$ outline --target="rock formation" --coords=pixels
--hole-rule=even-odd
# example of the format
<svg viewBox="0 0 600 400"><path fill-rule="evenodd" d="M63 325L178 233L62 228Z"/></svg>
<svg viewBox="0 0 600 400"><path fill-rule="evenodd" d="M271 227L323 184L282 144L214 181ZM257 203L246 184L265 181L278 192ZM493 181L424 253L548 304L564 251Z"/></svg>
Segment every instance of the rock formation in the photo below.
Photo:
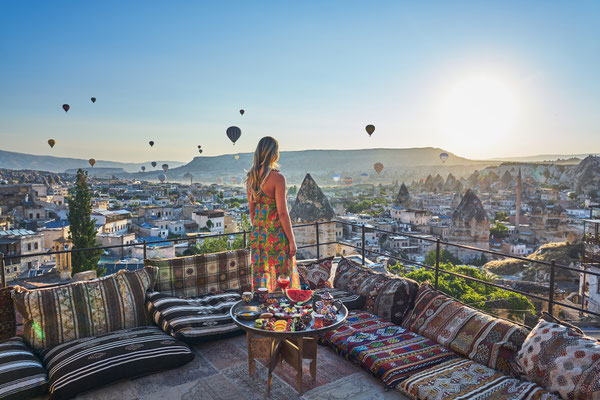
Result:
<svg viewBox="0 0 600 400"><path fill-rule="evenodd" d="M472 190L468 189L462 198L461 202L453 213L451 223L448 241L451 242L468 245L488 250L489 248L490 220L480 200ZM480 257L479 253L463 249L454 248L450 247L449 250L456 254L458 258L464 261L469 261L475 256Z"/></svg>
<svg viewBox="0 0 600 400"><path fill-rule="evenodd" d="M395 200L394 203L395 206L401 206L405 208L408 208L410 200L410 195L408 189L404 183L402 183L401 187Z"/></svg>

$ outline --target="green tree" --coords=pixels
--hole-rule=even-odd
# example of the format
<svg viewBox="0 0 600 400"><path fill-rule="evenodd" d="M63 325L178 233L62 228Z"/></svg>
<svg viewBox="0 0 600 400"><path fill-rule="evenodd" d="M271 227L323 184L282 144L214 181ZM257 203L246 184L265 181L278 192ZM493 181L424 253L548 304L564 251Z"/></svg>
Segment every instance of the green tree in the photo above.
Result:
<svg viewBox="0 0 600 400"><path fill-rule="evenodd" d="M97 246L95 222L91 217L91 198L89 188L87 184L87 173L80 169L78 169L73 195L69 202L69 209L68 218L70 225L70 237L73 243L73 249L77 249L92 248ZM99 277L103 272L103 268L99 268L98 264L101 254L101 250L91 250L89 251L72 253L72 273L75 273L90 270L96 270Z"/></svg>
<svg viewBox="0 0 600 400"><path fill-rule="evenodd" d="M298 190L297 186L296 185L292 186L292 187L288 189L288 194L293 196L297 194Z"/></svg>
<svg viewBox="0 0 600 400"><path fill-rule="evenodd" d="M460 259L459 259L446 249L442 249L440 252L440 264L444 264L449 263L455 265L457 265L461 263ZM436 253L434 250L430 250L426 256L424 263L426 265L435 266L436 257Z"/></svg>
<svg viewBox="0 0 600 400"><path fill-rule="evenodd" d="M496 212L495 215L495 221L508 221L508 216L507 212L502 211L500 212Z"/></svg>
<svg viewBox="0 0 600 400"><path fill-rule="evenodd" d="M525 296L464 278L441 272L438 277L438 286L439 290L470 306L487 312L494 313L501 309L506 310L512 319L520 321L525 317L534 315L535 309L533 305ZM390 271L398 275L407 277L421 283L426 281L435 282L435 272L424 268L414 269L401 264L389 266ZM482 271L475 267L461 265L457 266L450 264L441 264L440 269L477 279L486 282L493 282L494 276L486 271Z"/></svg>
<svg viewBox="0 0 600 400"><path fill-rule="evenodd" d="M497 221L496 221L494 225L490 228L490 234L494 236L494 238L500 239L508 236L508 227L504 225Z"/></svg>

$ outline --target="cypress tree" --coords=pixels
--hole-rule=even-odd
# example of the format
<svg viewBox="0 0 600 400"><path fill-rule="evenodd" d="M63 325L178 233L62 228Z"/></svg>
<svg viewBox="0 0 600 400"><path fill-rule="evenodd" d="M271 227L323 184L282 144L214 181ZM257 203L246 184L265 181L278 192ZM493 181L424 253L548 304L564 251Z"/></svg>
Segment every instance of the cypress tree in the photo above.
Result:
<svg viewBox="0 0 600 400"><path fill-rule="evenodd" d="M87 173L80 169L78 169L76 179L76 184L74 188L74 193L69 202L69 211L68 218L70 225L70 234L74 249L92 248L97 246L95 223L91 216L91 197L87 181ZM98 269L98 264L101 253L98 249L93 251L77 252L72 252L72 273Z"/></svg>

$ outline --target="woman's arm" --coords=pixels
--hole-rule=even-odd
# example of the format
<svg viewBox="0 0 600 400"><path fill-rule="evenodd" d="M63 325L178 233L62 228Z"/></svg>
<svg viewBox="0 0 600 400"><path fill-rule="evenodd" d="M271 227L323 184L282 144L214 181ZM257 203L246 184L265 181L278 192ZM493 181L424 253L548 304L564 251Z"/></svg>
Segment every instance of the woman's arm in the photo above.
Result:
<svg viewBox="0 0 600 400"><path fill-rule="evenodd" d="M278 215L284 232L289 242L289 256L292 257L296 254L297 248L291 222L287 208L286 187L286 181L282 174L277 173L272 175L274 179L275 187L275 197Z"/></svg>
<svg viewBox="0 0 600 400"><path fill-rule="evenodd" d="M250 217L252 225L254 226L255 212L255 203L250 193L250 191L248 187L247 188L247 196L249 208Z"/></svg>

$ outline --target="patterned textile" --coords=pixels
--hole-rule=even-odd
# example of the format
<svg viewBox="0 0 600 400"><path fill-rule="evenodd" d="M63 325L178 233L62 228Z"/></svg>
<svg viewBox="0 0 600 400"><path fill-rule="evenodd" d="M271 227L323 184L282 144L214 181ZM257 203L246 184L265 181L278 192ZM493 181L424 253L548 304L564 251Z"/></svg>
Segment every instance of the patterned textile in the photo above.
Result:
<svg viewBox="0 0 600 400"><path fill-rule="evenodd" d="M394 323L401 324L406 314L413 306L419 287L417 282L409 279L397 277L372 271L354 261L342 258L338 264L334 281L335 288L357 293L366 297L365 311L372 313Z"/></svg>
<svg viewBox="0 0 600 400"><path fill-rule="evenodd" d="M43 351L41 356L48 370L49 380L49 391L53 400L71 398L82 392L114 382L184 365L193 359L194 355L188 346L164 333L158 327L152 326L117 331L96 337L89 337L68 342Z"/></svg>
<svg viewBox="0 0 600 400"><path fill-rule="evenodd" d="M600 343L594 339L580 335L568 327L556 323L540 320L536 327L531 331L518 355L520 363L528 379L541 385L550 391L559 393L564 399L573 400L600 398Z"/></svg>
<svg viewBox="0 0 600 400"><path fill-rule="evenodd" d="M11 294L13 288L10 286L6 287L0 288L0 341L6 339L10 338L15 336L16 332L16 318L14 304L12 299Z"/></svg>
<svg viewBox="0 0 600 400"><path fill-rule="evenodd" d="M325 333L320 340L345 357L354 361L380 379L389 387L394 387L400 382L416 372L425 370L433 366L458 356L450 350L432 341L366 312L358 311L351 311L345 325L336 330Z"/></svg>
<svg viewBox="0 0 600 400"><path fill-rule="evenodd" d="M527 329L502 319L490 316L467 306L440 292L434 290L432 286L425 282L419 289L414 307L407 315L402 326L439 343L470 359L514 377L519 377L519 369L517 363L516 356L528 333Z"/></svg>
<svg viewBox="0 0 600 400"><path fill-rule="evenodd" d="M251 290L251 266L249 249L241 249L232 251L156 260L152 259L144 261L146 264L155 266L159 268L158 278L154 290L162 293L180 297L197 297L209 293L216 293L231 290L242 292Z"/></svg>
<svg viewBox="0 0 600 400"><path fill-rule="evenodd" d="M320 289L315 291L315 294L322 294L325 292L329 292L334 298L334 300L339 300L345 305L348 310L362 309L364 307L366 300L364 296L343 290L339 289L331 288L333 289Z"/></svg>
<svg viewBox="0 0 600 400"><path fill-rule="evenodd" d="M385 286L380 290L379 294L375 300L374 309L374 313L382 318L400 326L405 316L413 307L419 287L418 282L405 278L403 279L389 279Z"/></svg>
<svg viewBox="0 0 600 400"><path fill-rule="evenodd" d="M300 283L295 264L295 258L289 258L289 242L283 230L279 218L275 199L270 198L260 191L259 197L255 204L254 223L250 237L250 241L252 252L252 285L253 291L260 287L267 287L270 293L277 289L277 276L282 275L291 276L290 288L300 289Z"/></svg>
<svg viewBox="0 0 600 400"><path fill-rule="evenodd" d="M242 334L243 332L233 321L230 316L230 309L237 302L241 300L241 294L230 292L219 294L208 294L199 298L183 299L156 292L147 294L147 308L154 322L165 332L178 339L188 342L204 341Z"/></svg>
<svg viewBox="0 0 600 400"><path fill-rule="evenodd" d="M315 290L325 288L330 288L331 286L329 282L331 272L333 257L329 257L305 264L298 263L297 267L301 286L307 285L309 290Z"/></svg>
<svg viewBox="0 0 600 400"><path fill-rule="evenodd" d="M8 399L12 400L29 398L46 393L48 388L47 383L47 374L40 361L27 346L21 337L14 337L6 341L0 343L0 399Z"/></svg>
<svg viewBox="0 0 600 400"><path fill-rule="evenodd" d="M521 381L507 376L499 372L468 359L458 358L443 363L412 375L395 388L402 393L413 399L428 400L523 400L549 400L558 398L534 383Z"/></svg>
<svg viewBox="0 0 600 400"><path fill-rule="evenodd" d="M153 286L157 271L155 267L147 267L135 271L122 270L116 274L95 280L76 282L66 285L44 289L29 290L17 286L13 294L16 306L24 320L24 336L28 344L37 351L68 341L123 329L151 324L145 308L145 291Z"/></svg>

